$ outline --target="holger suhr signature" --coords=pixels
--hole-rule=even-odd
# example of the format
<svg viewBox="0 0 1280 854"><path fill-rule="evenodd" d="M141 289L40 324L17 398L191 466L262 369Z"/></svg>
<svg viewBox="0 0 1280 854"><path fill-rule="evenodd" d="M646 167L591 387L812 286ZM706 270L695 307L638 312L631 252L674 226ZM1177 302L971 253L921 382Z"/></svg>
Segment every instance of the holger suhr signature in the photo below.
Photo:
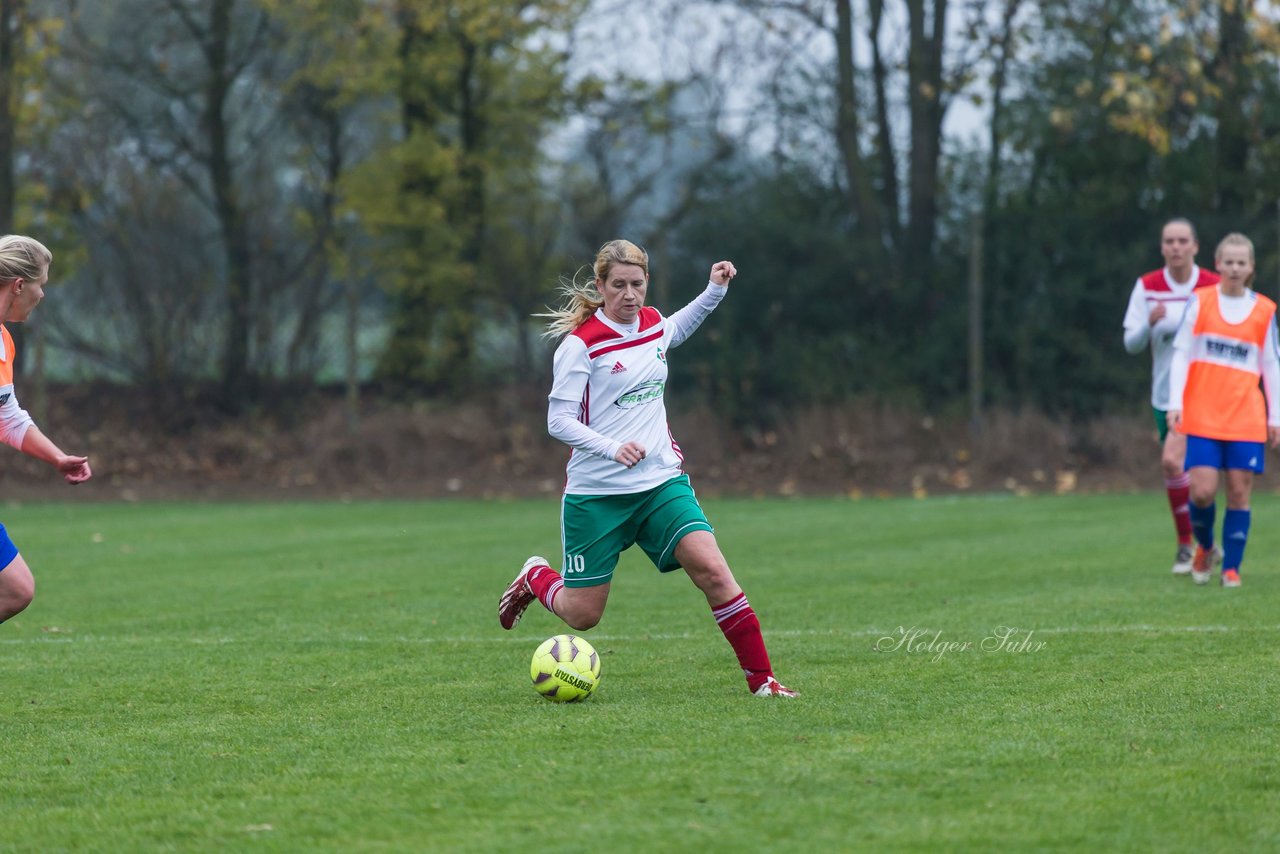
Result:
<svg viewBox="0 0 1280 854"><path fill-rule="evenodd" d="M979 640L957 639L944 638L943 631L915 627L899 626L895 633L881 637L875 643L875 650L881 652L901 652L928 655L931 661L941 661L946 655L972 652L1017 654L1042 651L1047 642L1033 639L1034 631L1007 626L998 626L989 634Z"/></svg>

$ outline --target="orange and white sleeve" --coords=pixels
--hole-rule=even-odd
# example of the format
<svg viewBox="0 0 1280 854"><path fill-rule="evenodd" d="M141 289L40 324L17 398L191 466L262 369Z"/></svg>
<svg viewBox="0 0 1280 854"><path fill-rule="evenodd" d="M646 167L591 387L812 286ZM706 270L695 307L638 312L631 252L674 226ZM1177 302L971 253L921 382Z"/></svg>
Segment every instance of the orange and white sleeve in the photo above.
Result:
<svg viewBox="0 0 1280 854"><path fill-rule="evenodd" d="M18 403L13 385L14 363L14 346L13 341L7 329L0 325L0 441L20 450L26 434L34 423L32 418Z"/></svg>

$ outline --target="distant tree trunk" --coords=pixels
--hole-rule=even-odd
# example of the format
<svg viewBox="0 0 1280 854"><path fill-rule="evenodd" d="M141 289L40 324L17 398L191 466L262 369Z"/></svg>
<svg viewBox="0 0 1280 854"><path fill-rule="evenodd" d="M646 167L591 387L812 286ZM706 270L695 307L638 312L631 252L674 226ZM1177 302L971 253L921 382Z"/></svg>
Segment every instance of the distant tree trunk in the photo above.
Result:
<svg viewBox="0 0 1280 854"><path fill-rule="evenodd" d="M1219 3L1219 46L1213 65L1212 76L1220 91L1217 104L1216 169L1217 211L1236 217L1244 211L1245 170L1250 148L1248 120L1244 113L1247 100L1244 96L1249 89L1249 72L1245 54L1248 48L1247 18L1254 6L1253 0Z"/></svg>
<svg viewBox="0 0 1280 854"><path fill-rule="evenodd" d="M344 340L345 346L345 384L344 407L348 432L355 433L358 428L360 411L359 360L358 343L360 287L355 277L349 274L344 281L346 302Z"/></svg>
<svg viewBox="0 0 1280 854"><path fill-rule="evenodd" d="M303 293L298 309L298 324L286 350L286 376L301 378L305 372L305 356L315 345L323 312L324 297L329 293L327 287L333 267L331 253L341 249L334 245L337 235L336 218L338 186L345 168L342 119L330 105L335 93L331 91L316 92L311 110L323 129L325 143L324 182L320 203L315 244L318 249L302 274L313 277L312 285Z"/></svg>
<svg viewBox="0 0 1280 854"><path fill-rule="evenodd" d="M422 384L435 381L428 373L440 311L431 289L431 264L441 254L435 242L438 238L424 222L405 222L398 227L395 239L412 260L402 271L405 281L394 291L390 335L377 374L398 383ZM439 110L432 89L432 82L424 78L421 68L439 34L423 28L415 3L401 1L395 5L395 18L398 28L395 69L401 135L407 144L430 133L437 123ZM420 163L409 162L404 168L399 180L400 199L433 198L439 190L439 179Z"/></svg>
<svg viewBox="0 0 1280 854"><path fill-rule="evenodd" d="M904 245L903 266L913 278L922 279L930 268L936 230L939 163L941 148L944 88L942 76L942 59L946 28L947 0L907 0L909 20L908 71L908 108L911 124L910 133L909 214Z"/></svg>
<svg viewBox="0 0 1280 854"><path fill-rule="evenodd" d="M15 188L14 183L14 139L15 133L13 109L15 102L15 85L14 74L17 61L18 45L15 38L23 5L22 0L0 0L0 233L12 233L14 222Z"/></svg>
<svg viewBox="0 0 1280 854"><path fill-rule="evenodd" d="M210 73L207 81L204 126L209 147L207 165L221 231L227 271L227 325L222 378L224 403L235 411L254 400L256 390L251 387L249 367L249 344L251 333L251 255L245 217L236 192L229 143L230 131L226 114L227 102L236 72L228 67L228 57L232 14L235 0L211 0L208 38L203 46Z"/></svg>
<svg viewBox="0 0 1280 854"><path fill-rule="evenodd" d="M981 432L983 423L984 385L984 347L983 292L984 288L983 275L983 217L978 213L971 223L969 268L968 345L968 384L970 427L971 433L975 436Z"/></svg>
<svg viewBox="0 0 1280 854"><path fill-rule="evenodd" d="M836 140L844 172L849 208L859 226L882 243L884 236L883 221L873 193L871 181L860 150L860 128L859 105L855 80L853 13L851 0L836 0L837 21L835 35L837 54L837 91Z"/></svg>
<svg viewBox="0 0 1280 854"><path fill-rule="evenodd" d="M992 47L998 48L991 80L991 117L989 126L988 163L983 205L988 229L995 212L1000 181L1001 153L1003 143L1002 128L1004 117L1004 104L1008 67L1013 51L1013 22L1022 0L1005 0L1002 15L1002 26Z"/></svg>
<svg viewBox="0 0 1280 854"><path fill-rule="evenodd" d="M462 58L456 83L461 149L458 156L458 171L463 183L454 219L460 226L462 241L460 256L469 271L467 284L449 296L445 329L449 360L447 375L455 389L465 388L473 357L476 316L472 297L479 291L479 268L481 263L487 223L485 180L482 149L487 130L482 108L486 99L478 67L480 47L460 31L456 36Z"/></svg>
<svg viewBox="0 0 1280 854"><path fill-rule="evenodd" d="M901 237L901 221L897 158L893 140L892 127L887 92L889 71L885 64L879 42L883 20L884 0L868 0L869 22L868 36L872 53L872 80L875 94L876 120L876 144L880 161L881 181L881 191L880 196L886 222L891 251L896 252L900 249Z"/></svg>

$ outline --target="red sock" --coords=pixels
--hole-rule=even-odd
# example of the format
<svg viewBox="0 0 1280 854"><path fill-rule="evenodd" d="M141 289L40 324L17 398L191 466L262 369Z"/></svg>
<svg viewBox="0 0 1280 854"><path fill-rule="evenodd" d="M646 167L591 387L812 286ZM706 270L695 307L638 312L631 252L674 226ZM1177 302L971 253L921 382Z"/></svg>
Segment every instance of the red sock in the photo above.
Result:
<svg viewBox="0 0 1280 854"><path fill-rule="evenodd" d="M1174 519L1179 544L1190 544L1192 540L1192 528L1188 506L1189 502L1189 476L1185 473L1177 478L1167 479L1165 483L1169 502Z"/></svg>
<svg viewBox="0 0 1280 854"><path fill-rule="evenodd" d="M553 605L555 597L564 585L562 577L547 565L533 568L527 579L530 588L545 607L554 614L555 613Z"/></svg>
<svg viewBox="0 0 1280 854"><path fill-rule="evenodd" d="M740 593L728 602L712 607L712 613L728 641L732 646L742 668L750 690L754 692L773 675L768 655L762 636L759 621L744 593Z"/></svg>

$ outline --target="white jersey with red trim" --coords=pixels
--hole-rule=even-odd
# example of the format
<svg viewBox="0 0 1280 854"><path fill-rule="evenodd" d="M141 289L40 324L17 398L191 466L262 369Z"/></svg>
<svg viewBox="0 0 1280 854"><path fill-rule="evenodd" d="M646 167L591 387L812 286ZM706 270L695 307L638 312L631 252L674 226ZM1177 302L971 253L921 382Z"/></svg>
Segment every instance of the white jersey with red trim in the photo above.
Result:
<svg viewBox="0 0 1280 854"><path fill-rule="evenodd" d="M1173 351L1172 342L1181 322L1188 299L1198 289L1215 285L1219 282L1219 275L1193 265L1190 278L1185 282L1177 282L1167 267L1149 272L1138 278L1134 286L1124 320L1124 346L1128 352L1136 354L1149 344L1152 352L1152 366L1151 405L1158 410L1165 411L1169 409L1169 380ZM1152 327L1149 318L1156 305L1164 305L1166 315Z"/></svg>
<svg viewBox="0 0 1280 854"><path fill-rule="evenodd" d="M682 342L714 307L726 288L709 286L708 291L672 318L665 318L656 308L644 306L632 330L612 322L600 311L563 339L554 356L554 379L550 399L578 401L578 421L594 433L621 443L636 441L646 449L646 458L630 469L613 459L575 447L567 466L566 494L629 494L653 488L683 472L683 455L669 428L665 407L665 394L668 378L667 351Z"/></svg>

